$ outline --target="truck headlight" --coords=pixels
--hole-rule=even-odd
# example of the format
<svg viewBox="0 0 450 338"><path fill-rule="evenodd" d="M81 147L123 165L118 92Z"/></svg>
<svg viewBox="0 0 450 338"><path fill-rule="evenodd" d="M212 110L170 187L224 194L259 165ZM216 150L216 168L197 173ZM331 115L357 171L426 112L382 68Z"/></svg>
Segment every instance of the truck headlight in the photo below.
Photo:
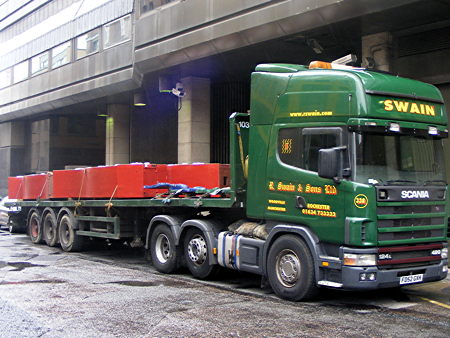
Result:
<svg viewBox="0 0 450 338"><path fill-rule="evenodd" d="M375 254L362 254L344 253L344 265L353 266L372 266L376 265L376 259Z"/></svg>
<svg viewBox="0 0 450 338"><path fill-rule="evenodd" d="M442 248L441 253L441 258L443 259L448 258L448 248Z"/></svg>

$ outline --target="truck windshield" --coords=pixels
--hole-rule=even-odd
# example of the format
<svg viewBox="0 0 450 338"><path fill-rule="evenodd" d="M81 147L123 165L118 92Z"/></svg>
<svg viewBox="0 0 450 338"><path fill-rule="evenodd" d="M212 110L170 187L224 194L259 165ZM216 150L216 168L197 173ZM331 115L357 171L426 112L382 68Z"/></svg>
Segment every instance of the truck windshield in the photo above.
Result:
<svg viewBox="0 0 450 338"><path fill-rule="evenodd" d="M442 139L434 138L430 136L422 136L398 134L368 133L354 133L354 142L356 153L354 176L355 181L362 183L389 185L445 185L445 174Z"/></svg>

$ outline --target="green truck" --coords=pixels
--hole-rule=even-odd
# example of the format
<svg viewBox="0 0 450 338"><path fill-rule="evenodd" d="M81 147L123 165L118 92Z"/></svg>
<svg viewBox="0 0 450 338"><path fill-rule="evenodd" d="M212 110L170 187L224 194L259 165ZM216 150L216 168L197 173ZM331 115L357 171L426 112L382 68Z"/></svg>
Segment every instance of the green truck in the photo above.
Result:
<svg viewBox="0 0 450 338"><path fill-rule="evenodd" d="M66 251L81 249L82 238L97 237L116 239L134 239L135 245L141 240L150 253L154 267L161 272L172 273L184 264L196 278L208 278L222 266L264 276L278 297L295 301L312 298L321 287L362 290L389 288L444 279L448 269L448 196L444 164L443 139L448 135L447 118L441 94L434 86L380 72L313 61L309 66L285 64L262 64L257 66L251 80L251 105L249 114L235 113L230 118L230 187L216 192L214 198L205 193L192 195L172 193L164 198L124 199L100 200L96 199L19 201L15 204L21 207L21 219L27 223L32 239L42 232L49 213L54 215L53 233L58 233L57 240ZM99 224L107 225L100 232ZM113 204L114 214L109 213Z"/></svg>

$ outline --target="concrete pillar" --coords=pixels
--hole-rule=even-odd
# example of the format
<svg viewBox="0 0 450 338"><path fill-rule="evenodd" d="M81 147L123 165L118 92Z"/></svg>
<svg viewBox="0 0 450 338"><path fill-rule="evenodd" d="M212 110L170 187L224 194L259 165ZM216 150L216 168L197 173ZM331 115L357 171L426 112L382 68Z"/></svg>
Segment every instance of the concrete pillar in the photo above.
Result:
<svg viewBox="0 0 450 338"><path fill-rule="evenodd" d="M105 161L106 165L121 164L125 164L130 162L130 156L129 152L130 146L130 107L126 105L116 104L110 104L107 109L108 115L106 122L106 156Z"/></svg>
<svg viewBox="0 0 450 338"><path fill-rule="evenodd" d="M51 122L50 118L46 118L48 119L44 119L31 122L31 142L29 152L30 150L30 172L44 172L50 170L50 140Z"/></svg>
<svg viewBox="0 0 450 338"><path fill-rule="evenodd" d="M383 32L364 36L362 38L362 66L374 68L378 70L385 71L390 71L391 67L392 53L392 37L391 33L387 32Z"/></svg>
<svg viewBox="0 0 450 338"><path fill-rule="evenodd" d="M181 79L185 92L185 96L181 100L181 106L178 116L178 163L182 163L203 162L208 163L210 160L210 80L205 78L188 77Z"/></svg>
<svg viewBox="0 0 450 338"><path fill-rule="evenodd" d="M19 121L0 123L0 196L7 196L7 177L23 174L25 170L25 129L24 122Z"/></svg>

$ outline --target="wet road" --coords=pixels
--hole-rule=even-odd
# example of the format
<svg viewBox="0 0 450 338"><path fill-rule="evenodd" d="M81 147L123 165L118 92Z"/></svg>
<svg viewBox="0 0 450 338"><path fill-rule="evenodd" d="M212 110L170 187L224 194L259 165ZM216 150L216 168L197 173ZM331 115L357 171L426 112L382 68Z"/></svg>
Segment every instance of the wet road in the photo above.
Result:
<svg viewBox="0 0 450 338"><path fill-rule="evenodd" d="M435 283L409 286L398 290L359 293L325 290L314 302L294 303L281 300L268 290L259 289L259 279L255 276L228 271L218 281L206 282L194 280L188 274L164 275L157 272L145 261L140 250L124 247L112 248L102 244L83 253L63 253L60 249L39 245L34 245L23 235L12 235L0 230L0 337L143 337L166 336L292 336L315 337L319 336L378 337L448 337L450 330L450 279Z"/></svg>

